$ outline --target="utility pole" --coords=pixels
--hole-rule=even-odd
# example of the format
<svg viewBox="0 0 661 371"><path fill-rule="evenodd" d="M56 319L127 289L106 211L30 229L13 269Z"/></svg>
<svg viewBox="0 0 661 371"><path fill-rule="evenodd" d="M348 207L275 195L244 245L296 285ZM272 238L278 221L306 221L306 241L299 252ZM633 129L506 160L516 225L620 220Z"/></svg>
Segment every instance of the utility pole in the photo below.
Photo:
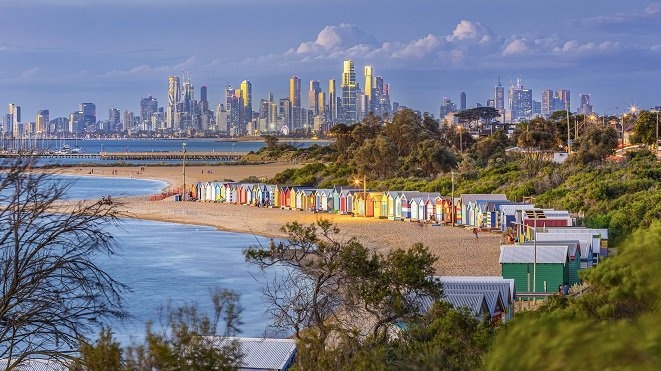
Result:
<svg viewBox="0 0 661 371"><path fill-rule="evenodd" d="M185 165L186 159L186 142L182 143L182 149L183 153L182 162L183 188L182 201L185 201L186 199L186 163Z"/></svg>
<svg viewBox="0 0 661 371"><path fill-rule="evenodd" d="M452 204L451 213L451 217L452 227L456 226L455 225L455 215L454 196L454 171L452 171L451 174L451 180L452 184L451 189L451 206Z"/></svg>

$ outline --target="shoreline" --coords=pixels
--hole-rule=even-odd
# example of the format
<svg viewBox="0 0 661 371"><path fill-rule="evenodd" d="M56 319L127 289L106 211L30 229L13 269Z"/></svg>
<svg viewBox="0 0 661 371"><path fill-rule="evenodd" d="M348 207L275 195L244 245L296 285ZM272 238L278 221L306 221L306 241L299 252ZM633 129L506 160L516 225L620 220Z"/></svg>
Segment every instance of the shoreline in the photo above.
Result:
<svg viewBox="0 0 661 371"><path fill-rule="evenodd" d="M159 201L149 201L149 195L118 198L122 205L119 209L130 218L213 227L222 231L257 235L272 238L286 237L280 228L287 223L296 221L305 225L313 223L319 218L330 219L340 230L342 239L347 240L354 235L366 247L384 253L393 248L408 248L420 241L439 259L434 265L439 275L500 275L499 253L500 233L481 233L477 241L469 229L461 227L422 225L405 221L395 221L324 213L316 214L304 211L207 202L175 202L170 199ZM284 169L302 166L287 164L264 164L260 165L214 166L186 166L186 184L191 184L198 181L222 181L226 179L240 180L252 176L268 179ZM113 175L109 172L92 172L90 167L52 169L56 173L65 175L115 177L158 180L166 182L169 188L182 186L183 174L181 166L165 167L134 166L125 168L117 168L119 174Z"/></svg>

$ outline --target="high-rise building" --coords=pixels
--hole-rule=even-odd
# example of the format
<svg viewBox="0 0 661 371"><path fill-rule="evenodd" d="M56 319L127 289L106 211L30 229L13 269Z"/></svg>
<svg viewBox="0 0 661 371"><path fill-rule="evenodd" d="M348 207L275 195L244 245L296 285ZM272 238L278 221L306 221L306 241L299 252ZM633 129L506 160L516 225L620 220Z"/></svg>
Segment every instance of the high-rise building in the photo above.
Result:
<svg viewBox="0 0 661 371"><path fill-rule="evenodd" d="M245 124L244 119L245 109L241 92L228 86L225 92L226 94L226 108L228 119L228 130L231 135L240 135L245 133Z"/></svg>
<svg viewBox="0 0 661 371"><path fill-rule="evenodd" d="M440 119L442 120L450 113L456 112L457 110L456 104L451 101L452 100L447 97L443 97L440 108Z"/></svg>
<svg viewBox="0 0 661 371"><path fill-rule="evenodd" d="M498 83L494 90L496 90L494 92L495 108L501 112L501 114L504 113L505 107L504 87L503 86L501 82L500 76L499 75L498 82Z"/></svg>
<svg viewBox="0 0 661 371"><path fill-rule="evenodd" d="M328 118L330 122L335 122L338 117L337 97L336 86L336 79L329 79L328 102L329 107L328 112Z"/></svg>
<svg viewBox="0 0 661 371"><path fill-rule="evenodd" d="M460 95L460 110L462 111L466 110L467 104L467 99L466 94L465 92L461 92Z"/></svg>
<svg viewBox="0 0 661 371"><path fill-rule="evenodd" d="M243 115L243 121L245 125L252 120L252 115L253 111L252 106L252 86L251 81L245 80L241 82L240 88L240 92L243 103L244 110Z"/></svg>
<svg viewBox="0 0 661 371"><path fill-rule="evenodd" d="M541 114L546 117L550 116L555 110L554 95L553 91L549 89L542 91L541 110Z"/></svg>
<svg viewBox="0 0 661 371"><path fill-rule="evenodd" d="M181 95L182 93L183 112L188 113L192 113L194 110L194 106L193 101L195 100L194 95L194 88L189 75L188 79L183 82L182 86L182 90Z"/></svg>
<svg viewBox="0 0 661 371"><path fill-rule="evenodd" d="M301 106L300 92L301 88L301 80L296 76L291 76L289 83L289 101L291 105L289 115L289 119L290 129L294 130L302 126L302 119L300 110Z"/></svg>
<svg viewBox="0 0 661 371"><path fill-rule="evenodd" d="M319 100L318 96L321 91L320 84L319 80L310 80L309 84L308 101L308 109L312 112L313 116L319 115L320 107Z"/></svg>
<svg viewBox="0 0 661 371"><path fill-rule="evenodd" d="M524 88L522 84L521 79L517 79L517 83L510 88L509 93L509 105L510 117L513 122L529 119L533 114L533 109L532 90Z"/></svg>
<svg viewBox="0 0 661 371"><path fill-rule="evenodd" d="M579 109L579 113L584 115L588 115L592 114L593 110L593 108L590 102L590 94L581 94L580 96L580 100L581 104Z"/></svg>
<svg viewBox="0 0 661 371"><path fill-rule="evenodd" d="M287 98L281 98L279 101L279 117L281 118L283 125L284 125L288 126L291 131L292 120L291 122L292 109L292 106L291 101Z"/></svg>
<svg viewBox="0 0 661 371"><path fill-rule="evenodd" d="M142 122L151 122L152 114L158 111L158 100L150 95L149 96L141 99L140 104L140 118Z"/></svg>
<svg viewBox="0 0 661 371"><path fill-rule="evenodd" d="M9 105L9 111L6 130L7 132L11 132L14 138L20 137L19 123L21 122L21 107L11 103Z"/></svg>
<svg viewBox="0 0 661 371"><path fill-rule="evenodd" d="M108 122L109 120L108 129L110 131L117 131L120 129L121 117L121 112L119 109L115 108L110 108L109 111Z"/></svg>
<svg viewBox="0 0 661 371"><path fill-rule="evenodd" d="M49 129L48 126L50 120L49 117L49 110L41 110L37 112L35 123L36 123L35 128L37 134L47 134Z"/></svg>
<svg viewBox="0 0 661 371"><path fill-rule="evenodd" d="M491 108L495 108L495 99L487 99L486 106Z"/></svg>
<svg viewBox="0 0 661 371"><path fill-rule="evenodd" d="M130 111L126 110L125 110L123 115L122 128L124 130L130 130L133 128L134 124L134 113Z"/></svg>
<svg viewBox="0 0 661 371"><path fill-rule="evenodd" d="M69 124L68 131L73 134L76 135L84 132L84 115L82 111L77 111L71 113L69 117Z"/></svg>
<svg viewBox="0 0 661 371"><path fill-rule="evenodd" d="M180 81L179 77L175 76L169 76L168 81L168 104L166 114L166 118L165 129L173 129L178 128L177 113L177 105L179 104L181 96L181 90Z"/></svg>
<svg viewBox="0 0 661 371"><path fill-rule="evenodd" d="M228 117L227 112L223 104L218 104L216 108L215 113L216 130L223 133L227 133L229 131L228 128Z"/></svg>
<svg viewBox="0 0 661 371"><path fill-rule="evenodd" d="M570 111L571 113L570 96L570 91L568 90L559 90L556 92L557 98L560 102L558 107L556 107L556 110L563 110Z"/></svg>
<svg viewBox="0 0 661 371"><path fill-rule="evenodd" d="M94 103L81 103L79 109L83 114L83 131L89 126L94 126L96 123L96 107Z"/></svg>
<svg viewBox="0 0 661 371"><path fill-rule="evenodd" d="M316 114L314 115L317 116L326 117L326 111L325 96L324 92L320 91L317 95L317 105L318 109Z"/></svg>
<svg viewBox="0 0 661 371"><path fill-rule="evenodd" d="M365 110L368 114L370 112L375 113L375 105L376 101L375 96L375 80L373 68L372 66L364 66L365 81L364 90L364 94L367 100L367 105Z"/></svg>
<svg viewBox="0 0 661 371"><path fill-rule="evenodd" d="M342 92L342 102L343 120L347 125L357 121L356 97L358 85L357 85L353 60L345 60L343 66L342 80L341 84Z"/></svg>

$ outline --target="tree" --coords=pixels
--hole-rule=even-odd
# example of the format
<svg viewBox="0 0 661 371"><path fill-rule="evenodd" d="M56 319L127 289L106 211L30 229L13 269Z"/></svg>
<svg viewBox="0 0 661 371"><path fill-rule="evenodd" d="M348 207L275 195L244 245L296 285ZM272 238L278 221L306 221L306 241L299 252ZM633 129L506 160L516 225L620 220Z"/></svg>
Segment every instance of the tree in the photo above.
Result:
<svg viewBox="0 0 661 371"><path fill-rule="evenodd" d="M427 278L434 273L433 264L436 260L421 243L405 251L400 249L393 250L385 256L368 250L353 237L343 241L339 229L328 220L320 219L315 224L304 226L296 222L286 224L282 230L289 236L282 247L260 248L251 248L246 251L247 260L265 268L276 264L286 269L273 282L265 284L264 293L270 305L269 312L273 320L272 326L288 331L293 331L297 339L315 344L316 356L306 356L301 359L314 360L329 347L333 347L329 339L344 339L350 342L359 342L367 337L380 342L385 341L385 336L395 323L412 318L419 314L418 299L422 296L438 298L443 294L439 285Z"/></svg>
<svg viewBox="0 0 661 371"><path fill-rule="evenodd" d="M611 127L606 127L590 126L582 136L578 138L574 144L572 157L581 164L599 163L603 162L607 157L613 154L618 143L618 139L617 132Z"/></svg>
<svg viewBox="0 0 661 371"><path fill-rule="evenodd" d="M99 337L93 345L85 341L81 341L79 352L80 356L70 368L73 371L94 371L121 370L122 366L122 350L120 344L112 337L112 331L108 328L102 328Z"/></svg>
<svg viewBox="0 0 661 371"><path fill-rule="evenodd" d="M264 141L265 143L267 148L271 149L276 147L278 143L278 138L274 136L270 135L265 135L264 137Z"/></svg>
<svg viewBox="0 0 661 371"><path fill-rule="evenodd" d="M631 138L631 143L640 143L648 145L651 145L655 143L657 138L656 139L657 117L658 113L647 111L642 111L637 117L633 127L633 132Z"/></svg>
<svg viewBox="0 0 661 371"><path fill-rule="evenodd" d="M215 290L211 295L213 310L212 316L201 314L196 303L191 303L174 309L169 305L164 309L166 326L161 332L157 332L152 329L151 324L147 324L145 340L143 345L135 345L128 347L126 364L128 370L233 370L240 366L242 358L238 343L230 338L240 332L239 327L241 323L239 317L241 310L238 294L228 290ZM220 329L221 324L225 325L221 334Z"/></svg>
<svg viewBox="0 0 661 371"><path fill-rule="evenodd" d="M553 123L542 118L536 118L528 122L521 123L514 131L514 140L519 147L532 149L545 150L555 149L557 146L559 141L556 135L556 127Z"/></svg>
<svg viewBox="0 0 661 371"><path fill-rule="evenodd" d="M4 164L0 179L0 260L0 354L6 368L13 368L28 358L40 356L63 360L69 357L77 350L79 339L85 339L107 319L125 317L120 294L127 288L111 277L96 264L95 257L100 254L113 254L114 242L104 226L118 221L118 204L110 202L62 202L71 184L54 178L52 174L32 172L33 161L20 159Z"/></svg>
<svg viewBox="0 0 661 371"><path fill-rule="evenodd" d="M423 177L432 178L441 172L447 172L457 167L457 157L448 148L443 146L437 141L429 139L418 143L416 151L411 154L407 159L408 165L412 172Z"/></svg>

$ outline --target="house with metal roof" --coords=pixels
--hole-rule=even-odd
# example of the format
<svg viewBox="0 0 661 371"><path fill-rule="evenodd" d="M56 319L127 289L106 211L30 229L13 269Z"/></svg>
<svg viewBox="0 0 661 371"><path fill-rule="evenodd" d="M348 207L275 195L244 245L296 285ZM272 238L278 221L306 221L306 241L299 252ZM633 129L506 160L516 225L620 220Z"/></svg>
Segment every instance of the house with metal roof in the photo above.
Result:
<svg viewBox="0 0 661 371"><path fill-rule="evenodd" d="M296 341L291 339L254 338L234 337L217 337L213 339L214 346L223 347L233 341L237 341L240 351L243 355L241 365L238 370L254 371L265 370L286 370L293 364L296 352Z"/></svg>
<svg viewBox="0 0 661 371"><path fill-rule="evenodd" d="M499 262L501 266L501 270L503 278L510 278L515 280L515 288L517 292L555 292L559 286L567 282L571 285L577 283L571 281L569 275L569 267L570 259L568 246L524 245L501 245ZM535 282L535 269L536 271L536 287L533 287Z"/></svg>
<svg viewBox="0 0 661 371"><path fill-rule="evenodd" d="M482 201L506 201L507 199L506 194L462 194L460 197L461 215L457 215L458 218L457 223L465 225L471 225L471 216L470 211L471 207L474 207L475 202L479 200Z"/></svg>
<svg viewBox="0 0 661 371"><path fill-rule="evenodd" d="M441 283L445 291L480 292L486 293L496 290L499 292L503 307L503 312L500 318L503 322L513 319L514 314L515 290L515 283L513 279L506 279L502 277L494 276L435 276L434 280ZM497 314L492 311L492 316Z"/></svg>
<svg viewBox="0 0 661 371"><path fill-rule="evenodd" d="M446 292L445 296L441 299L451 304L455 308L467 308L472 315L477 319L481 319L486 317L490 318L490 310L484 293L468 293Z"/></svg>
<svg viewBox="0 0 661 371"><path fill-rule="evenodd" d="M11 369L18 371L65 371L69 370L69 367L65 365L54 360L48 359L26 359L18 366ZM8 368L10 361L9 359L0 359L0 368Z"/></svg>
<svg viewBox="0 0 661 371"><path fill-rule="evenodd" d="M568 246L569 261L568 266L569 278L569 282L579 282L579 277L578 273L580 269L584 269L582 266L582 250L580 241L576 240L569 240L565 241L561 240L556 240L552 241L529 241L521 245L538 246Z"/></svg>

